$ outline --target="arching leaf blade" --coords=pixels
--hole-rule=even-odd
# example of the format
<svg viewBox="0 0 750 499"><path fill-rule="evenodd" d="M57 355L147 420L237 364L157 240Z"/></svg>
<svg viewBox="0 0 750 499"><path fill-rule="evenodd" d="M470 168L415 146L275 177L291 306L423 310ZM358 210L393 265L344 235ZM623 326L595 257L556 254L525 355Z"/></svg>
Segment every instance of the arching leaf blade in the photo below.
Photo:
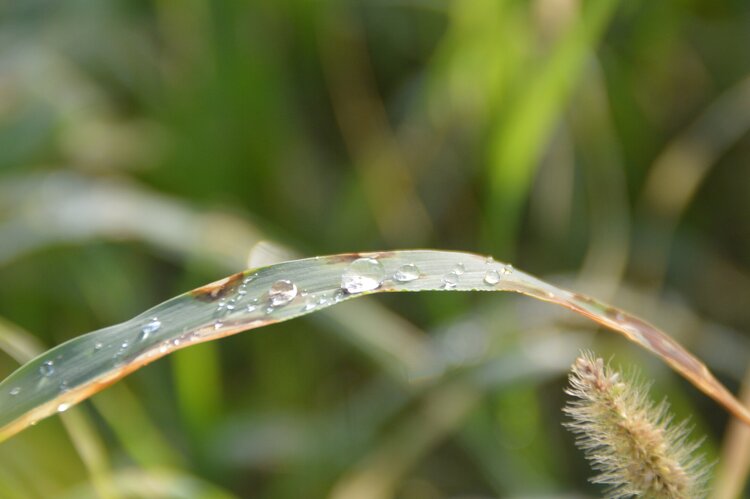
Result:
<svg viewBox="0 0 750 499"><path fill-rule="evenodd" d="M38 420L63 410L87 398L141 367L178 349L308 314L351 298L375 292L456 291L513 291L564 306L626 336L630 340L655 353L697 387L740 419L750 424L750 414L704 365L665 333L638 318L583 295L563 290L488 257L469 253L427 250L343 254L290 261L238 273L169 300L128 321L71 339L27 363L0 383L0 440L4 440ZM382 279L379 287L352 294L342 289L342 276L354 261L361 258L375 259ZM281 279L294 284L294 296L277 297L275 306L268 291ZM397 272L414 265L418 275L412 280L396 279Z"/></svg>

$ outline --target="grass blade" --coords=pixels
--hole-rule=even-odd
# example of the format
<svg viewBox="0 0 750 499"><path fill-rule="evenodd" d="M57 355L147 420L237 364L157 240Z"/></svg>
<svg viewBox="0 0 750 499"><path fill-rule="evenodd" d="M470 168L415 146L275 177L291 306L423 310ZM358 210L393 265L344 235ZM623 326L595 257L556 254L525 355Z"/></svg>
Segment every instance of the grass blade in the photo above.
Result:
<svg viewBox="0 0 750 499"><path fill-rule="evenodd" d="M468 253L425 250L369 253L352 253L290 261L239 273L171 299L128 321L71 339L27 363L0 383L0 440L6 439L39 419L67 409L143 366L178 349L308 314L354 297L375 292L454 291L513 291L564 306L624 335L630 340L655 353L698 388L740 419L750 424L750 414L704 365L665 333L638 318L583 295L563 290L487 257Z"/></svg>

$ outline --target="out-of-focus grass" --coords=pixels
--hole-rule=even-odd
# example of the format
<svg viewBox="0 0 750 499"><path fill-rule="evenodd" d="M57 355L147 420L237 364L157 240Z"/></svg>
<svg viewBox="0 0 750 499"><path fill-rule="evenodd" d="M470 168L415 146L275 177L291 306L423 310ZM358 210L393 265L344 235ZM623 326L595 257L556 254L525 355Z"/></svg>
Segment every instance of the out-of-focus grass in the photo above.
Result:
<svg viewBox="0 0 750 499"><path fill-rule="evenodd" d="M748 137L741 127L748 113L738 104L726 118L712 114L750 73L747 55L750 7L743 2L619 2L571 65L549 66L574 26L611 2L571 0L418 2L164 2L84 1L59 3L39 0L0 6L0 316L25 327L48 345L123 319L171 295L243 267L250 246L263 234L311 254L405 246L451 247L496 254L557 282L580 278L572 287L600 294L672 331L733 386L738 386L748 351L750 270ZM201 490L204 479L241 497L321 497L359 472L430 404L407 403L425 380L402 380L392 356L415 364L435 346L452 354L458 369L520 349L551 355L541 330L581 347L590 332L584 324L509 298L435 296L372 302L392 319L380 329L374 322L352 335L352 318L319 317L228 340L196 355L212 357L221 370L199 390L188 357L181 366L153 365L83 407L95 423L117 482L143 473ZM499 383L419 453L417 441L392 490L403 497L581 492L597 495L586 483L585 463L559 425L563 376L529 379L512 390ZM44 422L0 448L0 496L43 497L91 485L89 475L58 422ZM684 198L680 216L664 222L659 200L667 202L690 175L668 151L691 151L703 122L722 142ZM718 446L726 419L656 367L647 371L674 401L681 399L678 416L691 415ZM617 359L649 363L618 340L596 338L598 352L625 350ZM82 189L57 189L61 173L83 176ZM201 408L201 398L221 394L220 407ZM0 371L8 374L18 364L3 356ZM136 191L105 190L124 180ZM509 165L492 159L500 144ZM509 440L507 427L529 439ZM523 170L523 182L502 181ZM515 402L521 415L504 415Z"/></svg>

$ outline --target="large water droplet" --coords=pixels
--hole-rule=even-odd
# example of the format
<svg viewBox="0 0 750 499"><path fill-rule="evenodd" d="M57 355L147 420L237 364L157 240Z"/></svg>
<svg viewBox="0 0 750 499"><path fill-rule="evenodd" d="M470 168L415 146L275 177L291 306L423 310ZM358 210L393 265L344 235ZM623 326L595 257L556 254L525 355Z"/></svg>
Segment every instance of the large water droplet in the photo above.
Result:
<svg viewBox="0 0 750 499"><path fill-rule="evenodd" d="M383 266L376 258L360 258L352 262L342 276L341 283L341 287L350 294L355 294L373 290L380 287L385 277L385 270Z"/></svg>
<svg viewBox="0 0 750 499"><path fill-rule="evenodd" d="M499 272L495 269L491 269L486 272L484 276L484 282L489 285L495 285L499 283L501 279Z"/></svg>
<svg viewBox="0 0 750 499"><path fill-rule="evenodd" d="M40 366L39 371L41 375L46 377L50 376L54 373L55 369L54 366L54 362L50 360L47 360Z"/></svg>
<svg viewBox="0 0 750 499"><path fill-rule="evenodd" d="M158 318L154 317L147 323L141 328L141 331L138 336L138 340L141 341L145 340L153 333L159 330L162 325Z"/></svg>
<svg viewBox="0 0 750 499"><path fill-rule="evenodd" d="M414 264L405 264L400 267L394 274L393 279L399 282L408 282L413 281L419 278L420 274L418 267Z"/></svg>
<svg viewBox="0 0 750 499"><path fill-rule="evenodd" d="M444 289L451 289L455 288L459 281L460 275L456 273L454 268L454 270L444 275L442 279Z"/></svg>
<svg viewBox="0 0 750 499"><path fill-rule="evenodd" d="M21 387L13 387L9 392L9 393L11 396L15 396L19 394L21 391Z"/></svg>
<svg viewBox="0 0 750 499"><path fill-rule="evenodd" d="M292 282L286 279L282 279L275 282L271 287L268 292L270 303L273 307L283 306L289 303L297 296L298 290L296 285Z"/></svg>

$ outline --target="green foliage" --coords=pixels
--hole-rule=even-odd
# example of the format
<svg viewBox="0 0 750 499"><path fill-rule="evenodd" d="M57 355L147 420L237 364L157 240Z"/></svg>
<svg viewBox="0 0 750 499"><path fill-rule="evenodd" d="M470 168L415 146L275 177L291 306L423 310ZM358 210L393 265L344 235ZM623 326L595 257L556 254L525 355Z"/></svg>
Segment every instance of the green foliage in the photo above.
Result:
<svg viewBox="0 0 750 499"><path fill-rule="evenodd" d="M183 291L248 268L248 251L263 239L281 243L299 257L392 248L456 248L506 259L552 283L619 305L671 333L734 390L742 381L750 353L747 339L750 254L747 84L750 5L743 1L679 2L568 0L342 1L136 2L121 0L26 1L0 6L0 348L0 374L4 378L45 349L130 318ZM589 471L560 422L565 371L581 348L589 347L642 366L681 418L688 416L705 439L707 459L725 465L726 499L741 496L745 473L740 459L724 459L725 412L616 335L595 335L596 326L566 312L509 294L418 293L351 300L319 313L186 350L150 365L58 417L48 418L0 445L0 497L155 497L168 488L177 496L294 498L358 492L357 497L523 496L598 493L586 481ZM734 456L749 455L733 432Z"/></svg>

